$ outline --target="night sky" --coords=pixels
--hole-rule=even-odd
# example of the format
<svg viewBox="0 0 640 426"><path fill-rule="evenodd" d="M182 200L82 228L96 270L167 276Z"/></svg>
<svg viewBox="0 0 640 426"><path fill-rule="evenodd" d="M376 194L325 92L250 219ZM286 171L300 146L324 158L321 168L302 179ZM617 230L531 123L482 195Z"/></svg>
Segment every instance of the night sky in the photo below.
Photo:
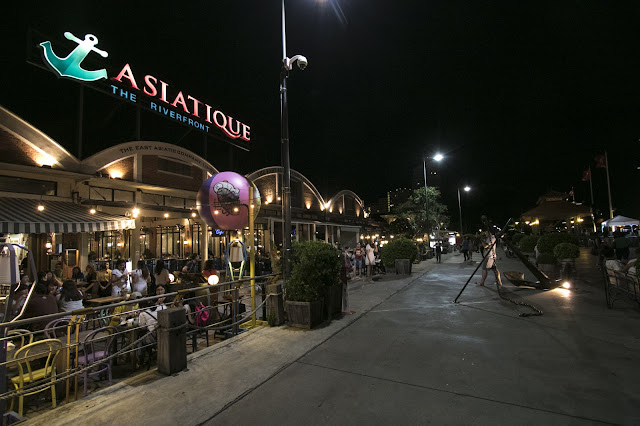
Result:
<svg viewBox="0 0 640 426"><path fill-rule="evenodd" d="M287 4L287 55L304 54L310 63L305 71L294 68L288 81L291 166L308 177L327 198L342 189L351 189L371 204L390 190L411 185L412 169L421 166L423 157L440 152L447 156L440 167L443 196L455 225L458 221L456 186L468 184L474 188L462 201L466 222L475 223L484 213L498 224L535 206L538 196L549 190L575 192L577 201L589 201L589 185L581 181L582 172L606 149L609 157L613 203L616 213L639 218L640 150L640 2L578 1L549 2L501 1L289 0ZM206 158L220 170L231 169L243 173L280 163L279 71L282 54L280 0L223 0L203 2L118 1L102 2L4 2L0 8L3 17L0 103L44 131L74 154L76 150L76 116L78 85L26 62L28 27L59 39L66 30L83 39L88 32L96 35L113 64L128 62L142 74L153 74L184 92L196 95L251 126L251 149L248 153L209 137ZM85 157L114 144L133 140L135 125L134 108L101 93L85 90ZM146 112L142 117L142 140L159 140L182 145L203 155L203 135ZM593 172L596 204L608 213L604 168Z"/></svg>

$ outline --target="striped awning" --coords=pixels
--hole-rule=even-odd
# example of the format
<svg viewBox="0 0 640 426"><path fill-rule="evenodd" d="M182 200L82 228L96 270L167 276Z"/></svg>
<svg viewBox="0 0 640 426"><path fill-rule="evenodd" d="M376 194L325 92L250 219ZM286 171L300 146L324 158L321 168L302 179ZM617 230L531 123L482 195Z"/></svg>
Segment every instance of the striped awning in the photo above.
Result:
<svg viewBox="0 0 640 426"><path fill-rule="evenodd" d="M130 229L135 228L135 220L122 216L107 214L102 212L90 213L89 207L69 202L4 197L0 197L0 233L10 233L14 234L25 233L73 233L103 231ZM44 210L38 211L39 204L44 205Z"/></svg>

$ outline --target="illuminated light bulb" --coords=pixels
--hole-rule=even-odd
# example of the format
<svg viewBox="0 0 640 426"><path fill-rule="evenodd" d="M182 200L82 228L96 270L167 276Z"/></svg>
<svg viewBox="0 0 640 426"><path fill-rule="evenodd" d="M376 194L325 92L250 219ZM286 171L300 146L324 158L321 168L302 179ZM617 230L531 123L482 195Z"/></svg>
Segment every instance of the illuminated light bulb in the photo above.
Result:
<svg viewBox="0 0 640 426"><path fill-rule="evenodd" d="M191 217L195 218L196 217L196 213L194 212L192 212L191 215Z"/></svg>
<svg viewBox="0 0 640 426"><path fill-rule="evenodd" d="M169 214L168 213L164 213L163 217L164 215L164 218L168 218L169 216Z"/></svg>
<svg viewBox="0 0 640 426"><path fill-rule="evenodd" d="M93 208L89 210L90 215L91 214L95 214L96 213L96 209Z"/></svg>
<svg viewBox="0 0 640 426"><path fill-rule="evenodd" d="M215 215L218 215L219 213L218 209L217 211L216 209L214 212Z"/></svg>
<svg viewBox="0 0 640 426"><path fill-rule="evenodd" d="M560 286L562 287L566 289L572 288L571 287L571 283L567 281L566 281Z"/></svg>
<svg viewBox="0 0 640 426"><path fill-rule="evenodd" d="M37 210L39 211L43 211L45 209L44 205L40 204L37 206Z"/></svg>
<svg viewBox="0 0 640 426"><path fill-rule="evenodd" d="M216 285L219 283L219 279L218 275L214 274L208 277L207 281L209 285Z"/></svg>
<svg viewBox="0 0 640 426"><path fill-rule="evenodd" d="M236 212L240 211L239 210L238 207L234 207L233 211Z"/></svg>
<svg viewBox="0 0 640 426"><path fill-rule="evenodd" d="M52 243L48 242L45 244L45 246L47 249L51 249L52 247Z"/></svg>
<svg viewBox="0 0 640 426"><path fill-rule="evenodd" d="M132 211L133 216L135 217L139 215L140 211L138 208L134 208Z"/></svg>
<svg viewBox="0 0 640 426"><path fill-rule="evenodd" d="M169 276L170 282L174 282L175 278L175 276L173 274L169 273Z"/></svg>

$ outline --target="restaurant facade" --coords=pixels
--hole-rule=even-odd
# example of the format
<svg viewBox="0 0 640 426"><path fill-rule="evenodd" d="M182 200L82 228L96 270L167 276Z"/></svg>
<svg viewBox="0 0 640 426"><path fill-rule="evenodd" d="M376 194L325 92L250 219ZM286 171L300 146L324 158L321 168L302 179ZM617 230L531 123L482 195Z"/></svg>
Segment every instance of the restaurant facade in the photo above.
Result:
<svg viewBox="0 0 640 426"><path fill-rule="evenodd" d="M223 265L226 246L233 240L247 241L248 229L225 231L209 227L199 217L196 207L196 194L204 181L220 170L197 154L180 146L158 141L130 141L110 147L82 160L75 157L37 127L0 106L0 233L3 240L23 244L33 252L38 270L52 269L61 262L67 273L75 264L84 270L88 261L105 262L118 258L131 259L184 259L194 252L203 259L214 258L219 267ZM328 197L323 196L303 174L292 170L292 236L295 241L319 240L353 247L360 238L362 230L368 226L363 199L346 189ZM265 167L245 176L258 187L262 200L262 206L256 220L256 242L258 253L266 257L281 244L283 236L281 195L282 167Z"/></svg>

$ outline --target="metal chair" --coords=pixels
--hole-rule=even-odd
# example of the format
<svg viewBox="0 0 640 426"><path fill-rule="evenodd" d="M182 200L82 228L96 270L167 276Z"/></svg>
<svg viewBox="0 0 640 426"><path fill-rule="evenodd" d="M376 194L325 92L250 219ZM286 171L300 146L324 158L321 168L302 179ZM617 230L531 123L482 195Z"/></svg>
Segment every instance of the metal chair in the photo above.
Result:
<svg viewBox="0 0 640 426"><path fill-rule="evenodd" d="M27 344L32 344L34 339L34 335L31 331L24 329L14 329L7 332L7 339L10 341L15 341L20 340L20 345L18 348L25 346L25 339L29 339Z"/></svg>
<svg viewBox="0 0 640 426"><path fill-rule="evenodd" d="M11 381L17 391L24 390L26 385L35 382L43 382L50 377L50 386L30 392L25 392L19 396L19 407L18 412L21 417L23 413L24 396L38 393L50 388L52 397L52 408L56 408L56 388L55 383L57 366L56 365L57 359L62 347L62 342L56 339L46 339L29 344L17 350L13 358L13 363L17 364L18 376L11 378ZM31 363L35 360L39 360L45 358L44 367L34 370ZM12 401L10 411L13 406L13 399Z"/></svg>
<svg viewBox="0 0 640 426"><path fill-rule="evenodd" d="M83 354L77 357L77 365L86 367L90 366L99 368L96 371L90 372L90 368L84 370L83 374L84 380L84 396L87 396L87 391L88 377L94 375L100 374L106 371L108 375L109 384L112 385L112 359L108 357L112 354L112 347L114 343L117 331L115 327L108 326L96 330L87 335L81 345Z"/></svg>
<svg viewBox="0 0 640 426"><path fill-rule="evenodd" d="M45 326L44 333L45 339L58 339L63 337L67 335L67 330L72 321L72 317L63 317L51 321Z"/></svg>

